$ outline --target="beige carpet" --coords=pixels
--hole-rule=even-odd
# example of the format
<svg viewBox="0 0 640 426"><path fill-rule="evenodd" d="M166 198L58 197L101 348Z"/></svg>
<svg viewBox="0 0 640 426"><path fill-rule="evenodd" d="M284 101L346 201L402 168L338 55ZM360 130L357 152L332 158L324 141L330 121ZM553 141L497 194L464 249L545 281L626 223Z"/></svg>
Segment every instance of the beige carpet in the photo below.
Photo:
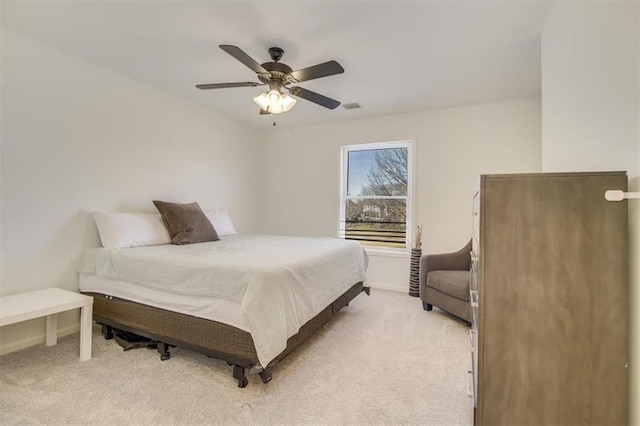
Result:
<svg viewBox="0 0 640 426"><path fill-rule="evenodd" d="M467 396L468 376L470 361L468 327L437 309L431 312L423 312L420 300L401 293L373 289L370 298L362 293L331 322L277 367L271 382L265 385L257 375L250 376L248 388L239 389L227 364L190 351L173 348L171 359L162 363L156 350L138 349L123 352L114 340L105 341L94 325L93 359L78 363L78 334L62 338L55 347L38 346L0 357L0 414L3 424L276 424L385 424L470 425L472 421L471 399Z"/></svg>

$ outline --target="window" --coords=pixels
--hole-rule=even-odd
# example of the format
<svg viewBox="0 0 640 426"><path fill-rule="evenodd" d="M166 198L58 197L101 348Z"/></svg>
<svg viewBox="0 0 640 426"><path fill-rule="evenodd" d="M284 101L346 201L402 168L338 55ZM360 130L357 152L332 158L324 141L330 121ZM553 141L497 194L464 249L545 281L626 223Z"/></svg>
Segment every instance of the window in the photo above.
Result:
<svg viewBox="0 0 640 426"><path fill-rule="evenodd" d="M412 177L411 172L412 157L410 141L402 141L346 146L342 147L342 164L339 237L356 240L367 246L386 248L406 249L410 247Z"/></svg>

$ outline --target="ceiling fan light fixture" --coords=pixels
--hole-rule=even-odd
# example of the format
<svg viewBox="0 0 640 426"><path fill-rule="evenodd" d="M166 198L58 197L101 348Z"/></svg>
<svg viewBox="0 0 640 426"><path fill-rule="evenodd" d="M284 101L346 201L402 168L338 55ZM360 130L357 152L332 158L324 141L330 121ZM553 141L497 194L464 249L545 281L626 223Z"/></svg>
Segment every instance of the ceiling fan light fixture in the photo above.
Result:
<svg viewBox="0 0 640 426"><path fill-rule="evenodd" d="M195 87L202 90L213 89L262 86L268 84L269 88L266 92L259 95L253 99L260 107L260 114L277 114L291 110L296 103L296 99L283 92L283 88L296 98L301 98L331 110L339 106L340 102L304 88L295 86L287 88L287 85L330 76L343 73L344 69L339 63L334 60L329 61L294 71L287 65L280 61L284 52L281 48L273 47L268 50L273 62L268 62L260 64L238 47L231 45L219 45L220 48L257 74L258 82L239 82L227 83L199 84Z"/></svg>
<svg viewBox="0 0 640 426"><path fill-rule="evenodd" d="M267 92L265 92L254 98L254 101L259 105L261 109L273 114L277 114L289 111L295 105L296 101L294 98L285 93L280 92L276 87Z"/></svg>

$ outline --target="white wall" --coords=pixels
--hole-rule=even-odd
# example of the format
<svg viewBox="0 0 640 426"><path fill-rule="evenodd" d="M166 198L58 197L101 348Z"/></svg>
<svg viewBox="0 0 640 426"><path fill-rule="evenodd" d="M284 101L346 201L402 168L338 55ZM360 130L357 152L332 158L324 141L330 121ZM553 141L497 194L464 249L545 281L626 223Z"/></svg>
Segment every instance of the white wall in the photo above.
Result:
<svg viewBox="0 0 640 426"><path fill-rule="evenodd" d="M638 19L634 9L638 4L630 3L577 2L570 4L557 4L550 16L543 36L542 75L543 92L542 97L542 146L544 171L626 170L632 173L638 171L637 157L638 87Z"/></svg>
<svg viewBox="0 0 640 426"><path fill-rule="evenodd" d="M266 154L265 183L264 229L267 233L316 236L337 236L339 205L340 147L344 145L413 139L416 170L416 224L423 224L423 253L457 250L465 245L471 235L471 198L478 176L483 173L536 172L541 170L540 99L522 99L512 101L340 122L332 124L294 128L273 128L267 139L268 147ZM367 278L369 284L408 290L409 259L372 256Z"/></svg>
<svg viewBox="0 0 640 426"><path fill-rule="evenodd" d="M628 170L630 191L640 191L640 8L636 2L576 2L556 4L552 10L542 36L542 123L543 171ZM631 316L630 423L640 426L640 313L640 200L629 200Z"/></svg>
<svg viewBox="0 0 640 426"><path fill-rule="evenodd" d="M99 246L99 238L89 211L155 211L152 200L198 201L204 208L226 207L240 232L255 232L259 230L257 208L261 205L262 145L257 134L219 115L28 39L5 28L3 32L2 107L2 278L0 294L5 295L53 286L77 290L76 261L83 248ZM44 340L44 322L36 320L2 328L0 352L6 352ZM60 321L60 327L72 332L77 323L77 315L68 315Z"/></svg>

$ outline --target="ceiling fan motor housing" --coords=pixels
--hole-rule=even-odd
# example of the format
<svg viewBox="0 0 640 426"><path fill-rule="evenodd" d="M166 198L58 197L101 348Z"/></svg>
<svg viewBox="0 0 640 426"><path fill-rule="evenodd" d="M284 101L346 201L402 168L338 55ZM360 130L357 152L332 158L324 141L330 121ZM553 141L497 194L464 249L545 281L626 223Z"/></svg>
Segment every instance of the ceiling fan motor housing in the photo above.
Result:
<svg viewBox="0 0 640 426"><path fill-rule="evenodd" d="M264 83L265 83L272 79L279 79L285 83L289 83L289 81L286 81L286 77L292 73L292 68L285 64L277 62L267 62L260 65L270 73L266 74L258 74L258 78Z"/></svg>
<svg viewBox="0 0 640 426"><path fill-rule="evenodd" d="M270 56L273 61L278 62L282 57L284 53L284 49L277 47L272 47L268 49Z"/></svg>

